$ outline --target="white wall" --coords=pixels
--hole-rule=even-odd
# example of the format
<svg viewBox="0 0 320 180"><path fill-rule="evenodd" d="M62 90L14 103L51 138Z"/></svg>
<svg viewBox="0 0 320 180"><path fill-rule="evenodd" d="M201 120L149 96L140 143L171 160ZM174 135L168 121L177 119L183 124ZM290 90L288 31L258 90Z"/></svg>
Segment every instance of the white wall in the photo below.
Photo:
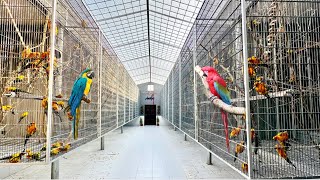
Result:
<svg viewBox="0 0 320 180"><path fill-rule="evenodd" d="M140 92L140 107L146 105L152 105L152 101L150 100L146 100L144 99L148 96L150 96L147 91L148 84L149 85L154 85L154 104L158 106L161 104L161 100L160 93L163 87L164 86L159 84L153 83L146 83L138 85Z"/></svg>

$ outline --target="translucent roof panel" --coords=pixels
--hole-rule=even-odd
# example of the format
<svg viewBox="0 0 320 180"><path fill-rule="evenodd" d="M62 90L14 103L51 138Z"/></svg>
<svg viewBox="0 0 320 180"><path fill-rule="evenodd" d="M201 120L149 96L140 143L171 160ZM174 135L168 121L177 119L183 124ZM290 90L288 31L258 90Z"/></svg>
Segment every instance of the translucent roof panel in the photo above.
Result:
<svg viewBox="0 0 320 180"><path fill-rule="evenodd" d="M160 84L164 84L169 75L169 73L178 57L181 49L188 35L194 21L204 0L82 0L101 28L104 34L133 79L138 84L149 82L154 82Z"/></svg>

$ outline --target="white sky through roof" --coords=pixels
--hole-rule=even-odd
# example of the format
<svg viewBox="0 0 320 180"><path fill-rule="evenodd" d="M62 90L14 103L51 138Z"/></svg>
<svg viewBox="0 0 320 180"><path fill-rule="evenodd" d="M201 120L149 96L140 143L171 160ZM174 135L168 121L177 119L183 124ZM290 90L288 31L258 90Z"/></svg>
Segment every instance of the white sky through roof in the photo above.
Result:
<svg viewBox="0 0 320 180"><path fill-rule="evenodd" d="M103 32L133 79L138 84L152 82L160 84L164 84L171 70L179 55L181 49L184 43L204 0L149 0L149 17L150 39L148 37L148 27L147 4L147 0L83 0L83 1L102 29ZM150 43L150 58L149 55L149 41Z"/></svg>

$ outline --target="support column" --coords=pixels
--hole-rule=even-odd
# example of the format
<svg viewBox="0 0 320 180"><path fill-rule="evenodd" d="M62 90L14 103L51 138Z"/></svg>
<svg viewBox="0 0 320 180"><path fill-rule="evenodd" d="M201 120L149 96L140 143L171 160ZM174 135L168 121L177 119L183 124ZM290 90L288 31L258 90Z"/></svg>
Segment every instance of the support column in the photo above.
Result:
<svg viewBox="0 0 320 180"><path fill-rule="evenodd" d="M198 141L198 117L197 98L197 84L196 80L197 80L196 76L196 71L194 69L196 67L197 63L197 39L196 28L197 20L195 20L195 27L193 37L194 38L193 41L193 54L193 84L194 98L193 96L194 102L194 117L195 135L195 140Z"/></svg>
<svg viewBox="0 0 320 180"><path fill-rule="evenodd" d="M212 154L209 150L207 156L207 163L206 161L207 165L212 165ZM208 147L211 149L211 146Z"/></svg>
<svg viewBox="0 0 320 180"><path fill-rule="evenodd" d="M104 144L105 136L103 136L100 138L101 144L101 150L104 150Z"/></svg>
<svg viewBox="0 0 320 180"><path fill-rule="evenodd" d="M59 179L59 159L58 159L55 161L51 162L51 179Z"/></svg>
<svg viewBox="0 0 320 180"><path fill-rule="evenodd" d="M248 72L248 63L247 59L248 57L247 38L247 27L246 14L247 10L246 5L246 0L241 0L241 4L242 22L242 29L243 57L243 62L244 72ZM244 73L244 80L245 94L245 98L246 118L246 136L251 138L251 127L250 110L249 83L249 75L248 73ZM248 177L250 180L253 176L253 172L252 165L253 165L252 160L252 148L251 139L247 138L247 148L246 146L247 154L248 173Z"/></svg>

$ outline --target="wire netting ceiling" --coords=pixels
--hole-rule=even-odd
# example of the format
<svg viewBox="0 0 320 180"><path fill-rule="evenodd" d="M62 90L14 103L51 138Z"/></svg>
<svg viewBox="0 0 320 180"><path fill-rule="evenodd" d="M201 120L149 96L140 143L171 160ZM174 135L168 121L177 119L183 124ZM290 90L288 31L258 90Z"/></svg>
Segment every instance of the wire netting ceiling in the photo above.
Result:
<svg viewBox="0 0 320 180"><path fill-rule="evenodd" d="M83 0L87 7L98 23L110 43L127 70L137 84L152 82L160 84L164 84L173 66L179 55L181 49L204 0Z"/></svg>

